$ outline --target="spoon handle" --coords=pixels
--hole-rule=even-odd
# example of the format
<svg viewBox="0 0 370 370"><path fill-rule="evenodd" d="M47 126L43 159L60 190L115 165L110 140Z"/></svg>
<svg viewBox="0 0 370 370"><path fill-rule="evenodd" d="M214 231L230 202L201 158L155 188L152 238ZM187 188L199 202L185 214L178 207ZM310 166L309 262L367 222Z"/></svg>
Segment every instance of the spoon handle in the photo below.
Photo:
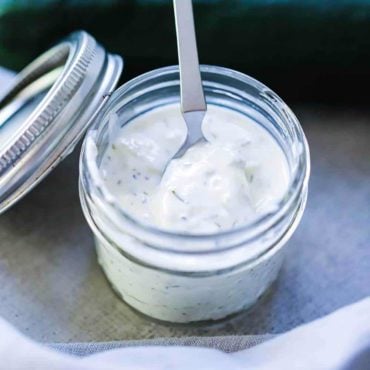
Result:
<svg viewBox="0 0 370 370"><path fill-rule="evenodd" d="M173 0L174 6L176 27L178 54L180 73L181 99L181 108L183 113L198 111L206 111L206 106L200 73L195 31L192 3L192 0Z"/></svg>

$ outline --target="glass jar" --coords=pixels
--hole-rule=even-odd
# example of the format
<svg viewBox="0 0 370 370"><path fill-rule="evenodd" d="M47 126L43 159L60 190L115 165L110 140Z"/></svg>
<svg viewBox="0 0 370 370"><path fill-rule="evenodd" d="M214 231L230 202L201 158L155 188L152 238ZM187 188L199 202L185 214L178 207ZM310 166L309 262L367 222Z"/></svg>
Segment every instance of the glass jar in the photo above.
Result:
<svg viewBox="0 0 370 370"><path fill-rule="evenodd" d="M98 116L94 124L87 134L82 149L80 167L80 194L84 213L95 237L98 259L113 287L123 300L137 310L151 317L169 322L186 323L195 321L220 319L249 307L261 296L276 278L286 251L286 243L299 223L306 203L310 165L308 145L301 127L296 117L280 98L263 84L248 76L229 69L213 66L201 66L201 72L207 103L226 107L246 115L265 128L278 142L286 155L291 175L291 183L287 193L275 209L251 224L218 233L197 235L167 231L142 223L125 212L105 186L100 174L99 166L109 143L109 118L112 113L117 114L121 127L146 111L168 104L179 103L179 69L174 66L151 71L128 82L115 91Z"/></svg>

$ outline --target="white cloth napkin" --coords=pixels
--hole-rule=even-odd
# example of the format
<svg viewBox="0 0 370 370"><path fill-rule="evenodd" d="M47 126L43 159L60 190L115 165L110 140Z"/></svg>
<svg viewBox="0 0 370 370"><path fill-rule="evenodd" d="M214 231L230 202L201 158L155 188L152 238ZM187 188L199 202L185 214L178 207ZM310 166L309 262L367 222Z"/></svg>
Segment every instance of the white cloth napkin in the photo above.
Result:
<svg viewBox="0 0 370 370"><path fill-rule="evenodd" d="M268 341L249 349L229 354L213 349L186 347L136 347L117 349L88 356L81 358L59 353L29 340L4 321L0 321L0 370L78 370L82 369L97 370L190 370L237 370L241 369L268 370L370 370L370 297L360 302L341 309L323 318L297 328Z"/></svg>

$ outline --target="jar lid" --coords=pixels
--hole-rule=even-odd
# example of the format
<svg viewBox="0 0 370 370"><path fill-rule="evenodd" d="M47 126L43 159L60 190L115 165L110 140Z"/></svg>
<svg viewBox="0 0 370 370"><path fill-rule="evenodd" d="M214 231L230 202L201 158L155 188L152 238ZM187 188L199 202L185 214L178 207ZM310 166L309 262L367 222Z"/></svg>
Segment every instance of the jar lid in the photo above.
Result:
<svg viewBox="0 0 370 370"><path fill-rule="evenodd" d="M121 57L107 53L90 35L83 31L74 33L39 57L18 74L4 96L0 97L0 214L6 210L35 186L62 160L71 153L83 134L90 125L116 85L123 69L123 62Z"/></svg>

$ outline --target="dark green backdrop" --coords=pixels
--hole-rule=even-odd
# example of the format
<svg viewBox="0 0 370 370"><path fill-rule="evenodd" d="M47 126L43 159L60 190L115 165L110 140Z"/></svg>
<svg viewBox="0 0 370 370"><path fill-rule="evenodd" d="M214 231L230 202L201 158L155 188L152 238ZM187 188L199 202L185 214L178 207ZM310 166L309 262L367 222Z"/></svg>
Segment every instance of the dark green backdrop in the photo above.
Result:
<svg viewBox="0 0 370 370"><path fill-rule="evenodd" d="M286 99L340 103L347 102L365 103L369 100L368 85L370 81L370 1L308 0L210 1L195 1L195 13L201 63L221 65L237 69L256 77L267 84ZM0 64L13 69L18 69L56 41L75 29L85 29L92 34L111 51L125 56L126 66L123 80L157 67L176 63L176 49L174 25L171 1L106 0L74 1L19 1L0 0Z"/></svg>

